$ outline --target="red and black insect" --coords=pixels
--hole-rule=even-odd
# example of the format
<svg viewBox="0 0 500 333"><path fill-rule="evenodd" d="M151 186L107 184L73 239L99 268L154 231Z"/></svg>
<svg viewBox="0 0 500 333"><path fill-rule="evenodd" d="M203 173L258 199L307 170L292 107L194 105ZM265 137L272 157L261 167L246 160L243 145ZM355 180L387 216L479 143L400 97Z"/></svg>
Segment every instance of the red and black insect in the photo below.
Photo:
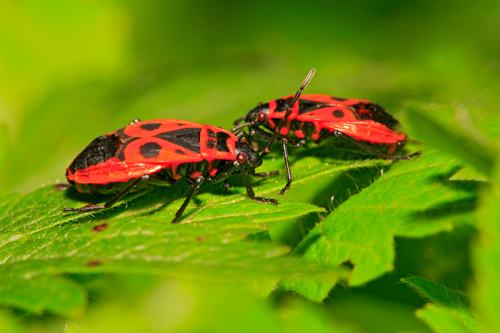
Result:
<svg viewBox="0 0 500 333"><path fill-rule="evenodd" d="M313 77L316 69L312 69L295 95L286 96L266 103L261 103L244 117L237 120L232 132L246 127L250 129L249 136L260 140L267 141L260 150L265 157L265 151L274 141L277 137L281 137L282 146L286 167L288 181L285 187L281 190L280 194L284 194L289 188L293 179L290 169L288 157L287 144L289 143L295 146L304 146L307 138L311 138L315 143L319 144L329 137L340 137L381 158L389 160L408 160L421 154L420 152L402 156L388 156L404 147L408 139L405 133L401 131L399 122L381 106L367 100L342 98L325 95L301 95L303 90Z"/></svg>
<svg viewBox="0 0 500 333"><path fill-rule="evenodd" d="M265 177L279 172L256 174L254 169L262 164L262 158L242 139L243 132L234 134L219 127L178 120L161 120L141 121L136 119L127 126L114 132L99 137L93 141L75 158L66 171L66 176L70 184L75 185L79 192L91 194L116 195L104 205L91 204L80 208L65 208L63 212L83 212L103 209L111 207L128 192L142 187L156 185L173 185L184 177L192 189L172 221L177 222L205 179L213 183L223 182L227 185L227 178L236 172L242 175L249 196L252 200L265 203L279 204L276 200L260 197L256 197L246 174Z"/></svg>

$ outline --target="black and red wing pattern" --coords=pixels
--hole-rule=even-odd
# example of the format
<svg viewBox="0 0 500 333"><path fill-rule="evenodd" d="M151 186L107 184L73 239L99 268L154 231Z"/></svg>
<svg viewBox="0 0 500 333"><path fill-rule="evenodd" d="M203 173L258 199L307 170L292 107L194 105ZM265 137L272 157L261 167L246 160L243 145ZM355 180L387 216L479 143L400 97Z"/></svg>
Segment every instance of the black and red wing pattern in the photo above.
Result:
<svg viewBox="0 0 500 333"><path fill-rule="evenodd" d="M134 123L115 132L110 133L95 140L77 156L68 169L66 175L69 180L77 183L88 184L103 184L126 181L167 168L176 169L179 164L199 162L205 159L211 161L218 159L235 160L235 143L237 139L233 134L215 126L201 125L191 122L161 119Z"/></svg>
<svg viewBox="0 0 500 333"><path fill-rule="evenodd" d="M304 122L314 123L316 128L315 140L319 138L319 134L322 129L331 131L338 130L358 140L378 144L391 144L406 140L406 135L398 130L399 122L382 107L379 105L366 100L358 99L348 99L326 95L312 94L302 96L292 109L292 112L288 119L288 124L293 120ZM288 102L290 102L294 95L290 95L277 100L269 102L269 119L279 119L283 118L286 108ZM281 134L285 135L288 133L287 129L282 129Z"/></svg>

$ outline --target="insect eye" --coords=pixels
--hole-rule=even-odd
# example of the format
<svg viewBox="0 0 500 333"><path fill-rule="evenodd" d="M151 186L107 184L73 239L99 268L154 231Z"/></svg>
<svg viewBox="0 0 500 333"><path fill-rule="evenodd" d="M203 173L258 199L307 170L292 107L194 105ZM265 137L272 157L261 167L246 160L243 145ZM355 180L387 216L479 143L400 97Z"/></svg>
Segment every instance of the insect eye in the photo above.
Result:
<svg viewBox="0 0 500 333"><path fill-rule="evenodd" d="M240 153L240 154L237 155L237 159L240 164L244 164L246 162L246 158L247 159L245 154Z"/></svg>
<svg viewBox="0 0 500 333"><path fill-rule="evenodd" d="M266 114L264 112L260 112L257 117L260 122L263 122L266 118Z"/></svg>

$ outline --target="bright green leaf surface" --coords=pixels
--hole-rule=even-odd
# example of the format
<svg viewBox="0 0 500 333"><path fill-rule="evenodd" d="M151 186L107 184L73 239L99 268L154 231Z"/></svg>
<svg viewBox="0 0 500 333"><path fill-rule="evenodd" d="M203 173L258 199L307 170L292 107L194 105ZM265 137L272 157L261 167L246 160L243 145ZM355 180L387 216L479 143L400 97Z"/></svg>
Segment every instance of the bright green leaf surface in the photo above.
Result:
<svg viewBox="0 0 500 333"><path fill-rule="evenodd" d="M296 202L283 202L278 206L255 203L247 198L243 188L235 188L236 194L224 193L217 195L209 192L203 193L193 201L186 212L187 217L179 224L168 223L183 200L170 203L177 192L159 188L142 194L131 201L128 205L92 214L96 216L89 221L90 214L83 216L62 213L62 207L82 205L73 189L63 191L57 190L60 186L47 186L29 194L5 196L0 208L3 216L1 220L2 239L0 275L3 282L0 298L2 302L36 312L46 310L70 316L80 314L85 304L85 292L69 280L52 276L67 273L94 273L103 272L159 274L215 281L244 281L285 279L292 281L313 277L330 280L337 278L337 270L306 262L301 259L283 256L289 252L289 248L265 242L245 241L249 234L265 231L266 223L274 223L310 213L318 213L324 210L313 205ZM283 182L267 182L257 194L277 193ZM336 168L327 168L297 179L303 181L328 172L336 172Z"/></svg>
<svg viewBox="0 0 500 333"><path fill-rule="evenodd" d="M451 159L429 149L420 158L396 164L373 184L348 200L341 205L310 233L296 251L303 254L307 258L332 265L338 265L348 260L355 266L348 282L352 285L361 285L393 269L394 255L394 236L421 237L444 231L451 231L457 224L468 223L473 212L476 197L475 190L477 185L473 182L451 182L447 180L458 170L459 164ZM325 297L332 285L301 285L294 288L311 299L320 300Z"/></svg>

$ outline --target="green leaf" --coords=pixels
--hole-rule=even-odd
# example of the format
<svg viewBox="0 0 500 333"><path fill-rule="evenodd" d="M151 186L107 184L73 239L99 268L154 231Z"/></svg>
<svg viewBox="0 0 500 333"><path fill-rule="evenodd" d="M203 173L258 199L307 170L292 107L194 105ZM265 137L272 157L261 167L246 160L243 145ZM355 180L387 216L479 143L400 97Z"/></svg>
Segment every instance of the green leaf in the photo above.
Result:
<svg viewBox="0 0 500 333"><path fill-rule="evenodd" d="M472 245L472 266L475 273L474 284L472 290L472 301L473 305L488 332L500 331L500 320L498 313L500 306L500 291L497 284L500 280L500 171L500 164L498 158L493 173L493 179L492 183L484 187L480 197L477 224L479 232L478 240Z"/></svg>
<svg viewBox="0 0 500 333"><path fill-rule="evenodd" d="M87 331L160 331L165 327L177 331L300 330L346 331L326 321L334 317L371 332L425 332L421 326L405 325L406 315L422 305L422 298L398 282L402 276L425 276L449 286L466 286L477 283L470 300L489 332L500 331L497 317L499 266L496 229L498 197L485 181L496 177L486 171L497 152L500 135L499 98L500 85L498 29L499 1L460 2L444 1L350 1L293 2L293 10L274 0L258 3L215 1L184 2L166 1L27 1L2 1L0 17L0 192L30 192L41 184L61 181L72 158L94 138L124 126L133 119L181 119L231 128L232 122L258 103L293 94L312 66L319 70L304 94L320 93L371 100L384 106L400 120L410 138L440 147L442 154L455 156L465 167L446 180L451 171L436 179L437 188L426 185L427 198L417 197L424 213L376 216L368 210L385 209L385 202L371 185L382 169L386 175L416 161L396 163L368 161L365 168L350 167L354 159L339 161L338 146L325 148L322 156L317 148L290 149L294 176L317 171L328 163L324 173L293 186L284 198L276 196L285 179L253 180L258 194L281 199L281 208L249 202L241 182L235 177L228 192L206 183L170 236L167 225L189 189L184 184L129 196L107 211L78 215L61 215L60 208L81 206L94 201L71 190L58 194L29 193L26 197L14 194L0 198L0 284L13 287L0 297L31 311L50 311L75 317L84 312L80 325ZM246 294L248 287L266 296L282 278L265 267L275 260L273 269L291 272L295 267L284 269L289 247L294 249L316 224L320 225L296 251L303 254L318 239L329 237L336 223L347 236L334 238L355 244L344 266L355 267L352 277L359 277L367 263L393 265L398 269L360 288L337 286L318 307L282 302L290 293L274 293L266 301ZM11 322L26 326L28 331L47 332L78 330L78 325L64 327L65 318L55 315L34 315L18 309L0 313L1 331L13 331ZM113 279L131 279L131 273L144 270L150 280L161 280L161 275L184 274L198 280L200 292L184 284L193 281L179 278L180 288L161 286L150 294L138 278L126 292L111 283L104 289L91 287ZM400 197L416 198L410 174L385 192L398 211L413 205ZM199 247L200 251L223 249L208 259L215 265L191 265L172 249L178 247L194 253ZM477 214L478 239L469 254L468 242L475 237L469 226L435 237L435 232L464 223ZM330 286L340 277L335 271L320 283L313 278L314 272L299 274L311 287ZM476 191L484 191L482 202L448 196L469 185ZM178 267L145 259L149 253L156 255L163 246L172 246L159 257L181 259ZM344 313L332 303L362 295L372 300L370 307L354 301ZM419 102L415 109L426 117L419 120L402 111L407 95ZM264 162L263 168L283 170L279 146ZM374 262L373 252L359 253L366 245L375 247L386 261ZM138 257L134 260L116 259L115 246ZM417 174L443 167L430 161ZM100 294L121 292L128 302ZM433 317L442 325L449 311ZM226 286L214 287L207 280L221 280ZM321 223L327 214L316 205L332 213L324 227ZM325 247L323 262L327 263L332 253ZM86 292L89 297L88 311L82 310ZM155 236L171 243L154 245ZM330 268L316 264L312 266L326 273ZM445 331L460 331L453 322ZM441 205L429 211L425 202ZM301 272L311 261L299 261ZM44 288L61 288L61 292L45 292ZM387 183L384 175L372 185ZM432 316L433 304L424 310ZM20 260L8 267L11 258ZM358 222L366 216L367 225Z"/></svg>
<svg viewBox="0 0 500 333"><path fill-rule="evenodd" d="M463 292L453 290L442 285L426 279L418 277L409 277L401 279L402 282L406 283L415 289L423 297L439 305L444 307L466 311L468 311L468 304L469 302L466 296Z"/></svg>
<svg viewBox="0 0 500 333"><path fill-rule="evenodd" d="M77 274L101 273L156 274L205 280L230 282L241 281L252 284L263 294L269 293L280 280L294 282L307 280L332 282L345 277L345 269L326 266L288 255L290 251L289 247L260 240L251 234L266 233L268 225L290 220L312 213L322 213L325 209L309 204L292 201L283 201L277 206L249 201L245 188L238 185L238 177L232 177L230 191L224 191L221 185L206 184L190 203L178 225L169 223L185 199L189 189L183 183L170 187L159 187L130 194L110 209L80 214L62 214L62 208L75 207L106 199L86 196L62 185L47 186L25 195L15 194L4 196L0 204L1 257L0 268L0 281L5 281L0 302L38 313L45 310L73 317L81 315L86 303L85 292L75 283L63 276L68 273ZM309 157L294 163L295 183L300 184L331 175L338 175L347 170L387 165L387 161L373 160L354 162L343 160L321 157ZM260 180L254 188L258 196L276 195L285 183L286 179ZM268 164L266 168L283 168L282 158Z"/></svg>
<svg viewBox="0 0 500 333"><path fill-rule="evenodd" d="M434 305L435 304L427 304L424 308L416 311L416 316L426 323L434 332L439 333L447 333L451 332L458 333L464 333L481 332L479 331L473 331L469 330L464 326L461 323L456 313L446 308Z"/></svg>
<svg viewBox="0 0 500 333"><path fill-rule="evenodd" d="M468 305L469 301L464 293L450 289L445 286L419 277L409 277L401 280L412 287L424 297L433 302L444 310L431 306L426 306L421 312L417 312L417 315L437 332L439 332L445 327L453 325L461 326L463 331L472 332L483 332L481 325L471 312ZM444 313L441 323L438 316Z"/></svg>
<svg viewBox="0 0 500 333"><path fill-rule="evenodd" d="M302 259L288 256L290 249L285 246L270 243L246 240L248 235L266 230L268 222L276 222L324 210L313 205L295 202L284 202L278 206L255 203L247 198L244 189L238 188L231 194L203 193L190 205L182 224L170 224L173 213L183 201L178 199L171 209L169 200L180 194L160 188L138 195L127 205L88 215L62 214L62 208L81 205L80 198L72 189L60 191L61 186L47 186L26 195L15 194L4 197L0 205L0 228L2 232L0 254L0 280L2 284L0 302L35 312L46 310L68 316L78 316L82 312L86 302L85 292L73 282L62 276L68 273L86 274L102 272L156 274L217 281L277 281L281 279L293 281L314 278L331 280L336 279L340 270L308 262ZM276 192L282 183L270 182L264 186L268 192Z"/></svg>
<svg viewBox="0 0 500 333"><path fill-rule="evenodd" d="M350 198L337 208L305 238L295 251L307 258L322 263L335 266L348 261L355 265L348 283L353 286L363 284L393 269L394 255L394 236L415 237L424 237L444 231L450 231L457 225L464 223L471 223L476 197L475 191L477 186L476 182L451 182L447 180L459 169L460 164L448 157L430 149L425 151L420 158L395 164L370 186ZM311 299L318 301L324 298L333 285L327 283L319 284L312 282L288 287Z"/></svg>

